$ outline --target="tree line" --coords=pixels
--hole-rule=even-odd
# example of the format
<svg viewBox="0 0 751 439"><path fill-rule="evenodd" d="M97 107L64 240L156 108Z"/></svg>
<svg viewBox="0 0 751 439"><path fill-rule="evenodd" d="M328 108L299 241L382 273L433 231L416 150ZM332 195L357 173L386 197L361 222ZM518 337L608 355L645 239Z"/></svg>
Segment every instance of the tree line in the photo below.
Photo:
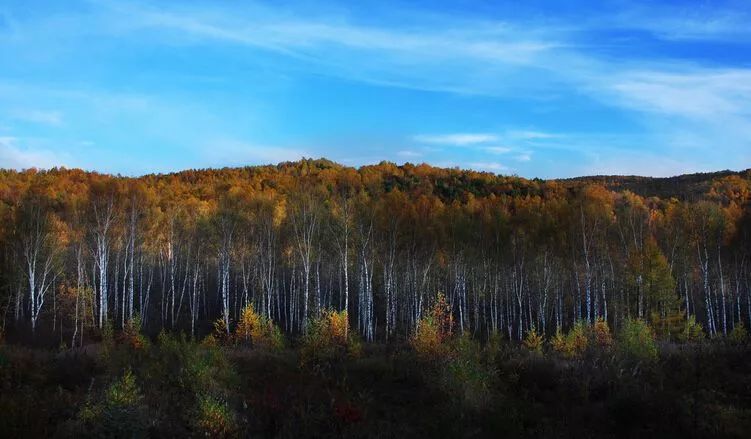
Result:
<svg viewBox="0 0 751 439"><path fill-rule="evenodd" d="M195 336L209 331L217 318L232 332L247 304L291 334L302 333L310 320L326 310L346 311L351 325L366 341L405 340L440 293L445 297L459 331L482 339L496 333L519 341L530 328L548 336L582 322L589 325L602 318L616 329L629 318L644 318L668 336L673 325L692 317L702 323L709 337L726 335L739 324L751 324L751 171L706 176L697 195L695 178L689 192L677 187L673 197L637 194L641 179L616 182L635 190L612 190L605 179L546 181L424 165L382 163L355 169L324 160L304 160L271 166L198 170L133 178L58 168L48 170L0 171L0 304L5 332L52 332L71 345L78 345L109 322L122 328L136 316L147 331L178 330Z"/></svg>

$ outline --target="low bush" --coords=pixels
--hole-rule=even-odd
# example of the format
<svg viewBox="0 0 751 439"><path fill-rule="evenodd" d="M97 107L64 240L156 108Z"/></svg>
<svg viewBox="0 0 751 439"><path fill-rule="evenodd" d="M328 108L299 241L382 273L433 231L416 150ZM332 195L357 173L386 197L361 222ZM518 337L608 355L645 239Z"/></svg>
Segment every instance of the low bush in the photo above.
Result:
<svg viewBox="0 0 751 439"><path fill-rule="evenodd" d="M588 346L589 340L588 340L586 327L584 322L580 320L576 322L567 335L566 340L566 355L569 357L579 357L585 352Z"/></svg>
<svg viewBox="0 0 751 439"><path fill-rule="evenodd" d="M682 309L671 313L664 313L653 312L650 317L651 327L657 338L661 340L670 341L680 340L686 325L686 313Z"/></svg>
<svg viewBox="0 0 751 439"><path fill-rule="evenodd" d="M685 321L683 329L678 338L679 341L686 342L702 342L705 338L704 330L702 324L696 321L696 317L692 315Z"/></svg>
<svg viewBox="0 0 751 439"><path fill-rule="evenodd" d="M77 431L76 436L91 437L122 437L135 438L148 437L148 429L150 424L148 407L143 403L144 397L131 370L127 369L122 376L109 386L102 400L97 403L92 403L90 394L89 400L79 413Z"/></svg>
<svg viewBox="0 0 751 439"><path fill-rule="evenodd" d="M236 427L233 413L226 401L210 395L200 395L197 400L197 405L194 416L192 418L194 427L201 435L211 437L227 437L231 436Z"/></svg>
<svg viewBox="0 0 751 439"><path fill-rule="evenodd" d="M657 349L654 332L650 326L643 320L630 318L625 320L623 327L620 333L620 349L628 356L643 360L652 361L657 359Z"/></svg>
<svg viewBox="0 0 751 439"><path fill-rule="evenodd" d="M140 316L134 316L132 319L128 320L122 333L122 341L130 349L138 351L147 350L150 346L150 340L140 333L141 325L141 320Z"/></svg>
<svg viewBox="0 0 751 439"><path fill-rule="evenodd" d="M600 317L595 320L592 330L594 343L598 348L606 350L613 346L613 339L611 331L607 321Z"/></svg>
<svg viewBox="0 0 751 439"><path fill-rule="evenodd" d="M468 333L451 342L447 349L448 353L447 362L442 369L442 384L447 394L453 396L458 396L463 407L476 410L486 406L491 398L491 390L493 383L494 374L492 369L482 361L482 353L479 343L471 338Z"/></svg>
<svg viewBox="0 0 751 439"><path fill-rule="evenodd" d="M564 332L558 327L554 336L550 340L550 344L554 351L559 353L564 354L566 350L566 336Z"/></svg>
<svg viewBox="0 0 751 439"><path fill-rule="evenodd" d="M432 356L443 355L445 348L442 342L442 338L437 325L432 316L425 316L418 322L417 327L413 335L410 339L410 344L417 353L424 356L428 355Z"/></svg>
<svg viewBox="0 0 751 439"><path fill-rule="evenodd" d="M256 312L252 304L250 304L243 308L240 319L235 331L235 342L242 344L246 344L267 349L278 350L284 347L284 338L282 333L278 326L274 324L272 320Z"/></svg>
<svg viewBox="0 0 751 439"><path fill-rule="evenodd" d="M202 393L221 392L234 377L234 373L221 348L217 345L212 346L207 343L198 344L190 341L184 335L174 336L162 331L158 337L158 346L154 351L149 365L153 368L150 372L150 376L170 383L195 394Z"/></svg>
<svg viewBox="0 0 751 439"><path fill-rule="evenodd" d="M114 338L114 332L111 320L105 318L101 331L101 335L100 356L103 361L107 361L115 345Z"/></svg>
<svg viewBox="0 0 751 439"><path fill-rule="evenodd" d="M587 334L587 329L584 322L580 320L576 322L566 335L564 336L562 332L558 331L551 341L551 344L555 351L556 351L568 358L577 358L582 356L587 349L589 341Z"/></svg>
<svg viewBox="0 0 751 439"><path fill-rule="evenodd" d="M542 347L544 343L544 337L536 332L534 327L527 331L526 336L523 342L524 346L531 351L539 353L542 353Z"/></svg>
<svg viewBox="0 0 751 439"><path fill-rule="evenodd" d="M417 353L424 356L434 356L444 354L446 350L445 343L451 336L453 331L453 317L450 308L443 294L439 293L436 301L431 310L418 321L415 331L410 339L410 343Z"/></svg>
<svg viewBox="0 0 751 439"><path fill-rule="evenodd" d="M728 339L733 343L741 343L745 342L748 338L748 332L743 322L738 322L728 336Z"/></svg>
<svg viewBox="0 0 751 439"><path fill-rule="evenodd" d="M304 364L312 360L340 359L346 356L355 357L360 355L362 348L362 343L356 335L349 330L348 316L346 311L324 310L319 317L309 320L302 339L301 357Z"/></svg>
<svg viewBox="0 0 751 439"><path fill-rule="evenodd" d="M219 318L213 322L213 331L212 335L215 337L216 341L220 344L227 344L230 340L230 335L228 327L228 323L223 318Z"/></svg>

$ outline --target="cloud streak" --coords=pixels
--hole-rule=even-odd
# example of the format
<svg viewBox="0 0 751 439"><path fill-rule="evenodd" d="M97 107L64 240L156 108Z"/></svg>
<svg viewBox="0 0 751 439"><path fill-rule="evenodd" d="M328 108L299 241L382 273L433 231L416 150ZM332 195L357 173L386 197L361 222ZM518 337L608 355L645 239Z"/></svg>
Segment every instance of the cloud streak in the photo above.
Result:
<svg viewBox="0 0 751 439"><path fill-rule="evenodd" d="M413 140L420 143L452 145L458 145L463 146L491 142L498 140L498 136L494 134L484 133L452 133L450 134L424 135L417 135L413 137Z"/></svg>
<svg viewBox="0 0 751 439"><path fill-rule="evenodd" d="M64 156L47 149L39 149L31 147L22 147L20 139L12 137L0 137L0 168L13 169L24 169L33 168L48 169L54 167L65 166L68 158Z"/></svg>
<svg viewBox="0 0 751 439"><path fill-rule="evenodd" d="M39 124L53 126L62 125L62 117L61 113L56 111L34 110L16 110L11 112L11 117L17 120Z"/></svg>
<svg viewBox="0 0 751 439"><path fill-rule="evenodd" d="M277 164L282 162L299 160L304 157L313 157L310 153L300 149L261 145L239 140L221 140L207 143L201 160L214 166L240 166L269 164Z"/></svg>

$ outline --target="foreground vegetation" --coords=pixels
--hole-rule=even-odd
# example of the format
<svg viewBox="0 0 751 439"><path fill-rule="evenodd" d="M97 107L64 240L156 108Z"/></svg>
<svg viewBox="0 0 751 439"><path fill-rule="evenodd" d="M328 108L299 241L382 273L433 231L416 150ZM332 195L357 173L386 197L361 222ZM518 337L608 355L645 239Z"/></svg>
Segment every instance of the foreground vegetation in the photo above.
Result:
<svg viewBox="0 0 751 439"><path fill-rule="evenodd" d="M751 355L746 334L739 330L732 337L710 341L700 337L669 343L659 341L654 330L642 320L631 320L614 335L603 320L591 326L580 323L547 341L531 329L522 344L494 337L481 343L458 333L441 295L406 344L363 344L347 325L344 313L328 312L313 320L300 340L285 340L270 322L264 322L251 306L245 309L238 330L228 335L219 321L214 332L200 341L162 332L154 341L140 334L137 321L130 322L123 331L112 331L107 324L96 343L57 352L5 344L0 346L0 430L10 437L507 437L745 437L751 426Z"/></svg>

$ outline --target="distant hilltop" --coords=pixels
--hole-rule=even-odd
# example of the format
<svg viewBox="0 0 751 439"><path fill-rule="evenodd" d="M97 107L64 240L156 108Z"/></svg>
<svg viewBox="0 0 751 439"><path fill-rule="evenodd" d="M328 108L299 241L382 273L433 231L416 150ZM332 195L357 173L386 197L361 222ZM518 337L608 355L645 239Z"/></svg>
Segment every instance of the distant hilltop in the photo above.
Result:
<svg viewBox="0 0 751 439"><path fill-rule="evenodd" d="M602 186L614 192L629 191L643 197L676 198L683 200L696 200L709 192L714 182L723 179L751 180L751 169L738 171L724 170L715 172L687 174L669 177L656 177L629 175L599 175L557 179L526 178L458 168L444 168L423 164L406 163L402 165L387 161L357 168L345 166L324 158L316 159L304 159L276 164L235 167L192 169L163 174L151 174L135 177L126 177L76 169L54 168L47 170L30 169L21 171L9 170L0 170L0 181L33 174L92 176L96 178L109 177L128 180L154 181L176 179L184 183L229 182L236 179L258 180L261 186L269 184L276 186L280 183L274 181L277 177L287 180L291 177L337 179L344 175L351 177L358 175L363 182L368 181L367 189L389 191L397 187L404 192L418 191L423 194L428 188L445 201L464 194L482 197L492 195L525 196L539 194L546 191L564 189L572 190L593 184Z"/></svg>

